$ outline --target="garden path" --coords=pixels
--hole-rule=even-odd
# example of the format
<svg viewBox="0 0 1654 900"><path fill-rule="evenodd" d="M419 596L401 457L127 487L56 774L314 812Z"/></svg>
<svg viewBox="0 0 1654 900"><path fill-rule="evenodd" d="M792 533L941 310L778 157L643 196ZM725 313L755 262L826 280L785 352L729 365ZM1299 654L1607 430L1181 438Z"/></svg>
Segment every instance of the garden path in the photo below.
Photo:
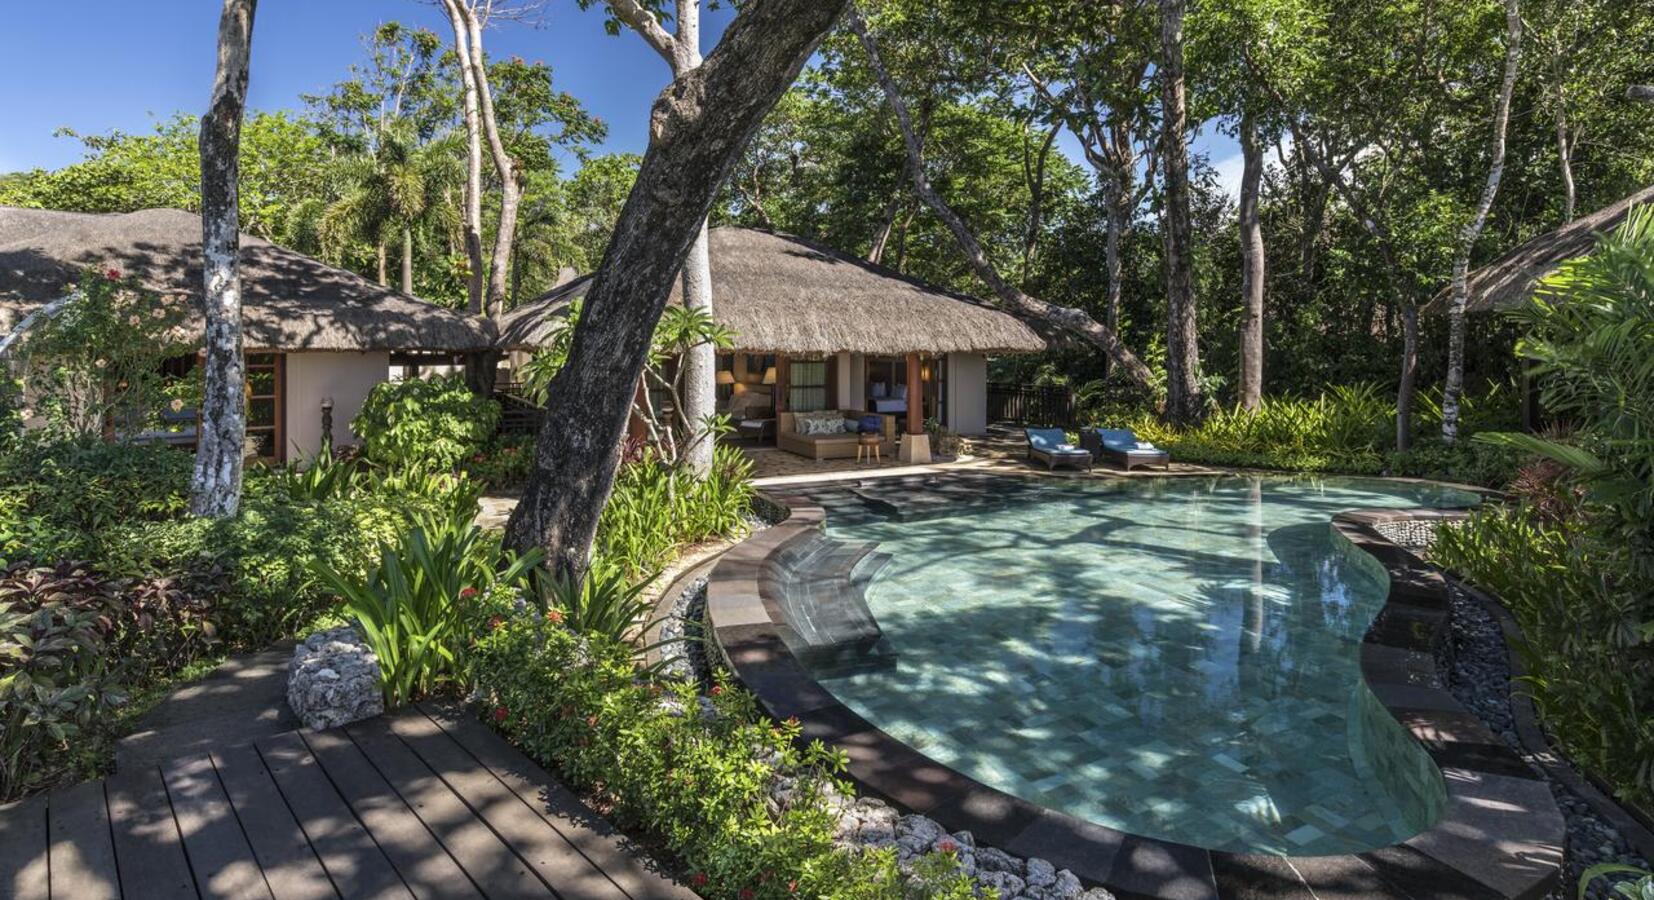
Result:
<svg viewBox="0 0 1654 900"><path fill-rule="evenodd" d="M542 769L460 708L423 704L390 715L323 732L293 730L267 734L223 732L212 742L201 732L181 731L176 755L148 761L155 740L130 750L116 775L0 806L0 897L22 900L148 898L529 898L636 900L694 900L695 894L662 875L648 858ZM210 709L213 690L178 701ZM261 686L264 674L257 665L241 670Z"/></svg>

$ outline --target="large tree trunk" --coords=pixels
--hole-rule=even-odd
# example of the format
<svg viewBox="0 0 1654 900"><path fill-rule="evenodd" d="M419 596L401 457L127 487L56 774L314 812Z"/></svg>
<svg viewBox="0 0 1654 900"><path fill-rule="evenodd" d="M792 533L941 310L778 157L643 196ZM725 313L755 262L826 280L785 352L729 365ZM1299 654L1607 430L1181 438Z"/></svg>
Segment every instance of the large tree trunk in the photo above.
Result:
<svg viewBox="0 0 1654 900"><path fill-rule="evenodd" d="M463 97L462 110L467 133L466 179L462 226L468 266L467 291L467 309L474 314L486 314L485 295L485 263L482 240L482 132L479 94L471 60L470 42L465 36L467 29L457 4L451 0L443 0L455 35L455 50L461 80Z"/></svg>
<svg viewBox="0 0 1654 900"><path fill-rule="evenodd" d="M990 288L1002 308L1020 318L1042 322L1072 333L1101 350L1115 361L1134 382L1146 388L1153 386L1152 372L1119 339L1114 331L1098 323L1082 310L1059 306L1033 297L1007 282L988 258L980 243L963 221L931 186L925 173L921 148L907 105L880 57L876 42L859 12L852 5L846 16L847 23L859 38L869 58L869 62L895 115L904 140L912 182L918 196L948 228L973 272Z"/></svg>
<svg viewBox="0 0 1654 900"><path fill-rule="evenodd" d="M1205 413L1200 384L1197 323L1193 281L1193 241L1188 174L1187 123L1184 70L1184 30L1185 0L1161 0L1161 59L1158 71L1162 104L1162 153L1164 202L1163 225L1167 303L1167 419L1185 425L1197 422Z"/></svg>
<svg viewBox="0 0 1654 900"><path fill-rule="evenodd" d="M1518 0L1505 0L1507 30L1504 74L1495 112L1490 166L1486 182L1472 218L1462 229L1454 262L1449 313L1449 358L1442 403L1442 431L1444 440L1451 443L1458 439L1460 406L1464 380L1464 362L1465 320L1468 297L1468 276L1471 254L1484 228L1502 179L1506 154L1506 138L1510 109L1521 56L1522 23Z"/></svg>
<svg viewBox="0 0 1654 900"><path fill-rule="evenodd" d="M201 121L200 143L205 317L204 399L191 490L191 511L200 517L225 518L235 515L239 505L245 452L246 422L239 271L238 166L239 138L245 103L256 0L224 0L218 35L217 67L209 109Z"/></svg>
<svg viewBox="0 0 1654 900"><path fill-rule="evenodd" d="M507 527L507 542L514 547L545 546L552 569L570 576L585 571L598 519L610 492L635 386L646 362L652 334L678 272L720 187L756 130L847 4L847 0L767 0L744 7L729 25L717 49L697 69L675 79L654 103L648 150L587 295L567 362L551 383L545 420L537 436L535 464L528 486Z"/></svg>
<svg viewBox="0 0 1654 900"><path fill-rule="evenodd" d="M714 454L714 437L708 426L716 411L716 349L711 343L699 343L687 349L683 363L683 413L688 431L684 444L686 451L682 460L699 478L711 473ZM685 308L711 316L715 312L706 221L705 217L684 261L681 275ZM671 61L676 79L703 65L700 47L700 0L686 0L677 4L676 52Z"/></svg>
<svg viewBox="0 0 1654 900"><path fill-rule="evenodd" d="M1024 175L1030 194L1028 218L1023 247L1021 281L1025 286L1029 281L1043 227L1043 211L1047 165L1052 146L1061 128L1060 122L1047 131L1034 158L1030 161L1025 136L1024 155Z"/></svg>
<svg viewBox="0 0 1654 900"><path fill-rule="evenodd" d="M1242 115L1239 131L1243 158L1243 166L1239 202L1239 221L1243 268L1243 309L1240 336L1239 404L1245 409L1254 410L1261 404L1264 360L1264 302L1266 271L1266 256L1260 216L1260 191L1263 166L1263 156L1255 119L1249 111Z"/></svg>
<svg viewBox="0 0 1654 900"><path fill-rule="evenodd" d="M1405 452L1411 448L1412 436L1412 415L1417 383L1419 333L1418 306L1414 303L1406 303L1402 306L1403 338L1402 364L1397 394L1396 449Z"/></svg>

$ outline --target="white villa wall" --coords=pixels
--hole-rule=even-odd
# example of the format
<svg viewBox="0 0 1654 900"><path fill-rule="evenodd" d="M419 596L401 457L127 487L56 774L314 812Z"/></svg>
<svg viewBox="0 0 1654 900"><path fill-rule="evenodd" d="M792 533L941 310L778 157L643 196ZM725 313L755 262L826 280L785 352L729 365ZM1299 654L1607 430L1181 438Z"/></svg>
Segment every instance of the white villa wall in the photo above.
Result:
<svg viewBox="0 0 1654 900"><path fill-rule="evenodd" d="M847 351L842 351L836 354L835 369L836 375L835 394L839 408L857 408L860 404L858 398L862 396L862 391L857 391L853 359L855 355Z"/></svg>
<svg viewBox="0 0 1654 900"><path fill-rule="evenodd" d="M947 357L946 389L948 394L946 405L947 427L956 433L964 435L979 435L987 433L987 358L981 353L950 353Z"/></svg>
<svg viewBox="0 0 1654 900"><path fill-rule="evenodd" d="M286 453L289 461L301 461L314 457L321 448L321 400L327 397L333 398L333 439L335 447L356 444L356 438L348 424L359 412L368 394L375 385L388 379L390 364L388 352L306 352L286 354Z"/></svg>

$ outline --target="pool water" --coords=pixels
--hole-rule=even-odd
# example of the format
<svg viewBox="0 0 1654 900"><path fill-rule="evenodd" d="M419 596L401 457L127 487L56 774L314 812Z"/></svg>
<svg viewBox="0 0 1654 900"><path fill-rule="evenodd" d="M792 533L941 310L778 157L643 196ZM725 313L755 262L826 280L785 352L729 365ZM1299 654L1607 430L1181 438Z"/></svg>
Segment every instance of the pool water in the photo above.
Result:
<svg viewBox="0 0 1654 900"><path fill-rule="evenodd" d="M1442 488L1366 479L1229 478L1149 479L1064 486L994 509L906 520L828 515L828 534L838 539L873 541L892 558L868 585L867 598L895 666L852 674L815 673L842 702L898 739L971 777L1044 806L1136 834L1221 850L1307 855L1356 852L1405 840L1435 820L1444 795L1438 771L1365 688L1358 669L1359 642L1388 594L1385 570L1332 531L1330 516L1357 507L1469 506L1476 497Z"/></svg>

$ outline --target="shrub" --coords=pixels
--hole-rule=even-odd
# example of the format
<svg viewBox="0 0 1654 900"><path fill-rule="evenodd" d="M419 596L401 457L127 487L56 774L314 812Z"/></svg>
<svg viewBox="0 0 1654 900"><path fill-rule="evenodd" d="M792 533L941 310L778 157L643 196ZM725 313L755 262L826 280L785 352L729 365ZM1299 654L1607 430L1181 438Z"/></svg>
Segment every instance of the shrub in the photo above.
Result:
<svg viewBox="0 0 1654 900"><path fill-rule="evenodd" d="M653 577L632 581L623 569L608 560L596 558L580 579L576 580L541 571L538 581L542 608L566 627L580 634L600 636L618 642L632 640L638 631L652 624L645 621L653 607L644 593Z"/></svg>
<svg viewBox="0 0 1654 900"><path fill-rule="evenodd" d="M426 516L398 541L379 546L379 565L363 577L339 572L322 560L313 561L311 567L326 586L339 595L377 657L386 707L395 707L429 692L458 673L459 655L469 637L467 625L478 596L499 587L512 588L524 581L527 573L540 559L538 552L504 560L503 570L497 571L502 555L497 537L474 525L469 517Z"/></svg>
<svg viewBox="0 0 1654 900"><path fill-rule="evenodd" d="M1466 522L1442 528L1432 558L1497 596L1521 625L1530 675L1522 687L1532 695L1548 729L1576 762L1608 780L1623 798L1642 805L1654 801L1654 652L1646 624L1654 614L1654 585L1639 579L1624 565L1623 550L1584 519L1576 516L1548 526L1544 514L1526 506L1478 510Z"/></svg>
<svg viewBox="0 0 1654 900"><path fill-rule="evenodd" d="M595 548L596 555L618 565L634 578L660 569L680 546L737 534L742 529L752 501L751 464L737 448L719 447L715 452L713 468L705 479L694 478L687 470L663 464L646 451L639 461L623 464L617 473L611 498L601 514Z"/></svg>
<svg viewBox="0 0 1654 900"><path fill-rule="evenodd" d="M204 655L215 642L209 599L215 586L209 582L189 584L169 578L128 581L107 578L84 563L65 563L50 567L13 566L0 576L0 800L10 799L27 790L58 781L75 770L108 730L110 709L125 701L127 688L144 686Z"/></svg>
<svg viewBox="0 0 1654 900"><path fill-rule="evenodd" d="M500 415L498 402L475 395L457 375L379 383L373 389L350 427L361 439L364 452L371 461L386 466L419 466L447 470L479 452L493 435Z"/></svg>
<svg viewBox="0 0 1654 900"><path fill-rule="evenodd" d="M44 564L66 559L100 558L106 530L129 523L161 521L182 515L187 509L192 457L167 446L86 439L69 441L25 441L12 452L0 455L0 560L30 559Z"/></svg>
<svg viewBox="0 0 1654 900"><path fill-rule="evenodd" d="M531 435L498 435L485 449L467 459L461 468L468 476L494 490L522 488L528 480L533 465L533 439Z"/></svg>
<svg viewBox="0 0 1654 900"><path fill-rule="evenodd" d="M598 793L619 826L648 832L682 862L696 891L706 897L769 900L799 896L857 898L972 897L969 882L947 858L928 862L917 883L903 883L890 850L857 854L834 846L834 818L819 788L844 789L836 780L845 760L816 742L801 750L797 721L776 724L762 718L751 695L722 683L712 690L713 716L702 715L693 685L642 678L632 664L632 648L600 637L580 637L542 620L521 616L502 620L480 640L470 655L472 675L487 696L494 724L532 756L555 769L579 789ZM774 805L768 789L777 775L796 779L791 804Z"/></svg>

